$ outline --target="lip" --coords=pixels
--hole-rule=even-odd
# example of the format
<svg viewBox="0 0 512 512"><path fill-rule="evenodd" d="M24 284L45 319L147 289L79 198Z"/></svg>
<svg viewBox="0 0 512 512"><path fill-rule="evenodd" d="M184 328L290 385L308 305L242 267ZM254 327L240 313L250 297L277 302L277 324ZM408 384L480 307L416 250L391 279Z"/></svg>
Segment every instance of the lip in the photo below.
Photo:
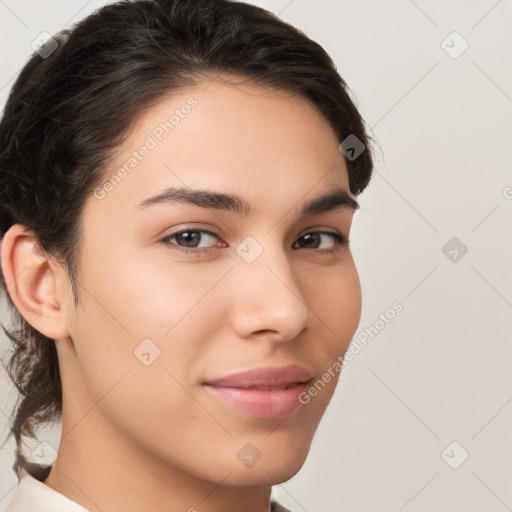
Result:
<svg viewBox="0 0 512 512"><path fill-rule="evenodd" d="M300 408L302 404L299 400L299 395L307 389L312 379L312 373L307 369L298 365L290 365L279 367L262 367L236 373L203 383L204 388L218 398L243 411L254 417L267 420L283 418L290 415ZM287 385L287 389L257 389L260 388L277 388Z"/></svg>

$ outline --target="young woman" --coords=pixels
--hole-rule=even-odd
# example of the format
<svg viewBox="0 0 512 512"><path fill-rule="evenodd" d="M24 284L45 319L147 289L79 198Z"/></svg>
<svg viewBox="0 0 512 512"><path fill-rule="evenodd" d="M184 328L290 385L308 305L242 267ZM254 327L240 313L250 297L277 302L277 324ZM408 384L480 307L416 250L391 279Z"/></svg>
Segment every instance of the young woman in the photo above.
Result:
<svg viewBox="0 0 512 512"><path fill-rule="evenodd" d="M53 38L30 57L11 90L0 125L0 210L2 283L13 318L13 328L5 331L15 347L7 368L21 396L10 428L18 447L14 469L20 481L8 510L20 512L42 508L46 511L137 511L262 512L286 510L270 497L272 486L292 478L304 464L315 432L337 384L343 356L358 325L361 311L360 284L348 241L357 198L372 178L372 157L365 125L331 59L318 44L262 8L226 0L142 0L109 4ZM22 453L23 438L36 436L38 427L59 420L63 423L56 461L48 467Z"/></svg>

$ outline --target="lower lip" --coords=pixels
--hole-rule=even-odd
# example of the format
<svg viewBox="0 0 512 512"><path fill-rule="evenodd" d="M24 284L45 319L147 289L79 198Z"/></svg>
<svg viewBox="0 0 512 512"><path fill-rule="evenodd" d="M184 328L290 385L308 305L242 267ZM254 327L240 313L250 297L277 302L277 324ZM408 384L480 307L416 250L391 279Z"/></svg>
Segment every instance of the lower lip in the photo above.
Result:
<svg viewBox="0 0 512 512"><path fill-rule="evenodd" d="M270 420L283 418L289 416L300 408L302 404L299 400L299 395L308 388L309 382L295 385L287 389L269 391L252 389L236 388L225 387L209 385L205 384L204 387L221 399L242 410L252 416L257 418Z"/></svg>

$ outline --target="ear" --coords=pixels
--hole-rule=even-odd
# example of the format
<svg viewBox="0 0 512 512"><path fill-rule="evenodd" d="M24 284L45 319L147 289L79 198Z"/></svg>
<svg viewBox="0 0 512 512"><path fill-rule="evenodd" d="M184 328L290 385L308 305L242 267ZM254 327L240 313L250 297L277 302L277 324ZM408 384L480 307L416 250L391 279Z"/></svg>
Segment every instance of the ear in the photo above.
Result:
<svg viewBox="0 0 512 512"><path fill-rule="evenodd" d="M68 338L70 334L66 324L66 311L67 304L62 286L65 282L65 270L50 259L40 250L33 235L21 224L15 224L5 233L1 246L1 266L8 292L12 301L25 320L33 327L44 335L54 340Z"/></svg>

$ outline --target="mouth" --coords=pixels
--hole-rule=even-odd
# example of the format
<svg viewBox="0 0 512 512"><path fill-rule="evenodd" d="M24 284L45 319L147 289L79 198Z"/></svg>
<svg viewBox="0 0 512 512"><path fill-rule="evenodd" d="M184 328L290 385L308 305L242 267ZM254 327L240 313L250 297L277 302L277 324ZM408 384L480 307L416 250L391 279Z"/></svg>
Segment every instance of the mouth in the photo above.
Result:
<svg viewBox="0 0 512 512"><path fill-rule="evenodd" d="M274 388L233 388L220 386L204 385L205 389L223 402L243 411L253 417L268 420L274 420L283 418L289 416L301 408L303 404L299 400L301 393L305 392L310 383L295 383L284 387Z"/></svg>
<svg viewBox="0 0 512 512"><path fill-rule="evenodd" d="M282 386L277 387L259 386L253 386L242 388L236 388L239 389L251 390L268 391L276 391L281 390L288 389L295 386L300 383L296 382L298 383L292 383Z"/></svg>
<svg viewBox="0 0 512 512"><path fill-rule="evenodd" d="M303 406L298 397L309 387L313 379L310 372L306 369L296 365L286 367L276 368L261 368L235 374L212 381L203 383L204 389L213 396L222 402L242 411L252 417L267 420L275 420L290 416Z"/></svg>

